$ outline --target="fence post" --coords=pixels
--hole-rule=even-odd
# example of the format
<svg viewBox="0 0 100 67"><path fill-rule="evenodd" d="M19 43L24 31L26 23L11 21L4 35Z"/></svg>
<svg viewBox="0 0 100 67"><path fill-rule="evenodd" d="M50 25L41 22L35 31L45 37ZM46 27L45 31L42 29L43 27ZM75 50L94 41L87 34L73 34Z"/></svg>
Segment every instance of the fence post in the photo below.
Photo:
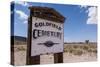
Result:
<svg viewBox="0 0 100 67"><path fill-rule="evenodd" d="M31 32L32 26L32 16L30 14L30 17L28 19L28 33L27 46L27 51L26 64L29 65L33 65L31 64L37 65L35 64L40 64L40 55L36 56L31 56L31 43L32 31ZM32 13L31 11L30 13Z"/></svg>
<svg viewBox="0 0 100 67"><path fill-rule="evenodd" d="M55 53L54 56L54 63L63 63L63 52L59 53Z"/></svg>

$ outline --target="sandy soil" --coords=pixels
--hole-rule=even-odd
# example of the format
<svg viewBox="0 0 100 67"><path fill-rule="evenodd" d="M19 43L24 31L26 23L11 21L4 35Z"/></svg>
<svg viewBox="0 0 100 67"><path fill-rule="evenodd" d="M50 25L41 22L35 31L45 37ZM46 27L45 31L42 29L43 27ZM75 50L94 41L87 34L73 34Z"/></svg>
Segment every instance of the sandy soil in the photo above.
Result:
<svg viewBox="0 0 100 67"><path fill-rule="evenodd" d="M81 62L86 62L93 61L97 61L97 57L96 54L89 53L85 54L80 55L82 56L74 55L73 55L69 53L63 53L64 60L63 58L64 62L64 63L68 63ZM26 63L26 51L24 50L20 51L16 50L14 56L15 54L15 65L19 65L17 66L21 65L25 65ZM40 64L53 64L54 63L54 59L53 54L48 54L50 55L42 55L40 56L41 60L40 58Z"/></svg>
<svg viewBox="0 0 100 67"><path fill-rule="evenodd" d="M96 54L92 54L86 53L88 54L82 54L81 56L69 54L68 53L64 53L64 60L63 58L64 62L64 63L68 63L79 62L84 62L97 61L97 57Z"/></svg>

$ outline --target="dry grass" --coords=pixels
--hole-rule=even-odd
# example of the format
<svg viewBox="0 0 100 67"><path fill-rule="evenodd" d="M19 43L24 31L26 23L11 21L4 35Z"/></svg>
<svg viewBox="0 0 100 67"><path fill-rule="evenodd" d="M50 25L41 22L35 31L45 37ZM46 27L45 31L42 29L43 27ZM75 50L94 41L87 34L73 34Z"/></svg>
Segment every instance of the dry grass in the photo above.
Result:
<svg viewBox="0 0 100 67"><path fill-rule="evenodd" d="M75 62L80 62L93 61L97 61L97 44L76 44L72 43L74 44L64 44L64 53L63 51L64 58L63 56L64 60L63 58L65 64L66 63L72 62L70 63ZM21 44L19 45L14 45L14 49L15 57L14 55L15 59L14 57L15 61L14 64L17 65L25 65L26 63L26 55L27 45L25 44ZM41 58L40 62L41 60L41 64L47 64L51 63L49 64L54 63L54 59L53 54L51 55L42 55L40 56Z"/></svg>
<svg viewBox="0 0 100 67"><path fill-rule="evenodd" d="M14 45L14 51L26 51L27 49L26 45Z"/></svg>
<svg viewBox="0 0 100 67"><path fill-rule="evenodd" d="M70 44L65 44L64 48L64 52L73 53L71 54L77 55L81 55L87 53L93 53L97 54L97 44L95 43L92 43L88 44L74 44L76 45Z"/></svg>
<svg viewBox="0 0 100 67"><path fill-rule="evenodd" d="M96 43L92 44L76 44L72 43L74 44L65 44L64 47L64 52L71 53L75 55L81 55L85 53L93 53L97 54L97 44ZM15 47L14 45L15 51L26 51L27 50L26 45L17 45L19 46L15 45Z"/></svg>

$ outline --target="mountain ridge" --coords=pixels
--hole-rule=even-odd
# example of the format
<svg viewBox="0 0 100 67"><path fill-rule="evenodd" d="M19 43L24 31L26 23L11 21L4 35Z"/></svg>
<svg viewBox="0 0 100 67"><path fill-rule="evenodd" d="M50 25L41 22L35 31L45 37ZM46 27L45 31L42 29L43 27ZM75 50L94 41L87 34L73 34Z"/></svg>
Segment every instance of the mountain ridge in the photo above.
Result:
<svg viewBox="0 0 100 67"><path fill-rule="evenodd" d="M14 41L21 41L26 42L27 40L27 38L26 37L18 36L11 36L11 39L14 39Z"/></svg>

